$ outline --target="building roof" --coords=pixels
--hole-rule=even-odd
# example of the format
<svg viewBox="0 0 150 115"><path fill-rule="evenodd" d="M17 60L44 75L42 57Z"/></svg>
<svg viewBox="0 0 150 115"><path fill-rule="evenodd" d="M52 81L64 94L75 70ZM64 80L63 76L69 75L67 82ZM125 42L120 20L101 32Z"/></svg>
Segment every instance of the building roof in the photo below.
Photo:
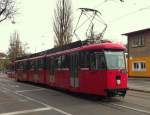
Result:
<svg viewBox="0 0 150 115"><path fill-rule="evenodd" d="M147 29L143 29L130 32L122 34L123 35L130 36L128 35L139 33L143 32L150 31L150 28L145 28Z"/></svg>

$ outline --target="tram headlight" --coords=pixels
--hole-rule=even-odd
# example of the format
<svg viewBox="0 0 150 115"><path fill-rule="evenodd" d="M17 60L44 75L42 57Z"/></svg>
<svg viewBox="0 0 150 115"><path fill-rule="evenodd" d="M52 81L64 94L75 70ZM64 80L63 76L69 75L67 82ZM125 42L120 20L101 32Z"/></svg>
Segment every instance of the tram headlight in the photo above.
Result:
<svg viewBox="0 0 150 115"><path fill-rule="evenodd" d="M117 85L120 85L121 83L121 79L119 75L118 77L117 75L116 80Z"/></svg>
<svg viewBox="0 0 150 115"><path fill-rule="evenodd" d="M116 80L118 86L119 85L121 84L121 80L119 79Z"/></svg>

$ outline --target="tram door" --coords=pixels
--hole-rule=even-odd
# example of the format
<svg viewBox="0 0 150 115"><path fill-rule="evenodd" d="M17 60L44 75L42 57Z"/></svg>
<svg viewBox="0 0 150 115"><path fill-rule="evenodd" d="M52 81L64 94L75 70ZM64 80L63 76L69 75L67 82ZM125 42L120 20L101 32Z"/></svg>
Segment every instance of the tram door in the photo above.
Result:
<svg viewBox="0 0 150 115"><path fill-rule="evenodd" d="M75 88L79 86L79 82L78 73L78 54L71 54L70 58L71 56L70 63L70 71L71 75L70 80L71 86Z"/></svg>
<svg viewBox="0 0 150 115"><path fill-rule="evenodd" d="M55 60L52 56L50 59L49 57L49 73L50 71L49 77L49 81L52 83L56 82L55 81L55 68L56 70Z"/></svg>

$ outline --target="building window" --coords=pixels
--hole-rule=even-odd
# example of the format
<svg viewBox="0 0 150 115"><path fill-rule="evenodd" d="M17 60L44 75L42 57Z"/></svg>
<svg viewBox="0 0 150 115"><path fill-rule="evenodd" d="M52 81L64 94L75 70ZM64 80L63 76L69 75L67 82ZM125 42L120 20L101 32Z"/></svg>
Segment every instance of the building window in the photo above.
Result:
<svg viewBox="0 0 150 115"><path fill-rule="evenodd" d="M132 66L134 72L135 71L146 71L146 66L145 62L134 62Z"/></svg>
<svg viewBox="0 0 150 115"><path fill-rule="evenodd" d="M137 36L132 38L132 47L135 47L144 46L144 36L143 35L139 35Z"/></svg>

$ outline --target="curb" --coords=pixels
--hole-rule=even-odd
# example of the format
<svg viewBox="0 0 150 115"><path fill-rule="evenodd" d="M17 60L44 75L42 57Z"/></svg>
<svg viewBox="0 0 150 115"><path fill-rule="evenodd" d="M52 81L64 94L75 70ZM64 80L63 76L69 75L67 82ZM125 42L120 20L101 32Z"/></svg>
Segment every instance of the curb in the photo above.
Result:
<svg viewBox="0 0 150 115"><path fill-rule="evenodd" d="M148 93L150 93L150 91L146 90L136 89L132 88L128 88L129 90L141 92Z"/></svg>

